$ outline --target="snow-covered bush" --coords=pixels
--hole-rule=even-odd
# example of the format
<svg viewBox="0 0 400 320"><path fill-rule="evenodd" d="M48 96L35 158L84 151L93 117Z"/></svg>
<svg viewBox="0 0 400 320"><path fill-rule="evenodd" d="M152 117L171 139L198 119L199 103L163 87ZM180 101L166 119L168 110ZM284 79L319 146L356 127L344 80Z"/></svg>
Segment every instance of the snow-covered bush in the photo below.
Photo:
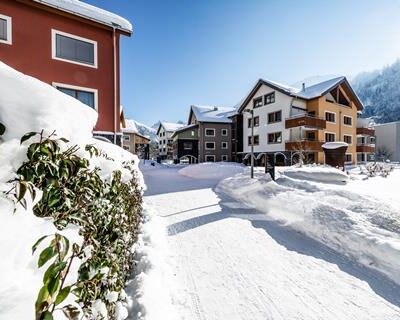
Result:
<svg viewBox="0 0 400 320"><path fill-rule="evenodd" d="M53 133L48 136L32 132L23 136L20 143L25 143L35 137L38 141L30 144L27 150L27 160L18 169L14 188L8 194L14 194L17 203L26 207L26 193L35 200L40 190L41 197L32 210L38 217L51 217L59 230L63 230L68 224L78 225L80 234L83 238L83 244L73 243L71 247L68 238L59 234L42 236L33 247L33 253L44 240L48 243L39 256L38 267L48 266L43 278L43 284L36 301L36 319L44 319L51 316L55 309L59 305L72 293L82 308L84 316L95 316L98 312L96 306L101 302L108 315L113 316L116 311L116 303L120 300L119 295L125 286L133 266L133 255L132 248L137 238L138 226L141 220L142 200L142 189L137 180L131 163L124 164L125 168L132 172L131 178L124 182L120 171L114 171L110 181L103 181L98 174L99 168L91 168L89 160L78 156L78 146L66 146L68 140L58 137ZM73 285L65 286L65 280L75 259L79 259L81 263L76 281ZM81 312L72 305L66 305L61 310L70 317ZM86 146L92 157L106 157L109 161L113 161L93 146Z"/></svg>
<svg viewBox="0 0 400 320"><path fill-rule="evenodd" d="M0 273L4 275L0 289L0 301L9 301L0 313L4 318L33 319L35 310L36 319L77 319L79 312L79 319L125 319L127 315L122 307L126 298L124 288L134 266L134 249L142 212L143 180L137 166L139 159L121 148L92 138L92 130L97 120L97 113L73 98L38 80L20 73L0 62L0 239L0 253L3 258L0 262ZM30 247L34 254L30 258Z"/></svg>
<svg viewBox="0 0 400 320"><path fill-rule="evenodd" d="M386 177L392 172L394 167L391 164L387 163L378 162L372 163L373 162L369 163L365 166L366 174L368 177L372 177L379 176Z"/></svg>

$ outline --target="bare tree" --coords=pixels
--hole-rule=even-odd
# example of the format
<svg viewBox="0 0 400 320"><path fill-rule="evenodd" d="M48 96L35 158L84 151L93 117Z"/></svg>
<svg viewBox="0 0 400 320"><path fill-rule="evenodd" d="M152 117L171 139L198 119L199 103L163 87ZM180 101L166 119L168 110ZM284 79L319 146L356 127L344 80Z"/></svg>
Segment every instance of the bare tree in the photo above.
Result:
<svg viewBox="0 0 400 320"><path fill-rule="evenodd" d="M382 146L378 148L376 153L377 159L378 160L385 161L389 159L393 154L393 153L390 149L385 146Z"/></svg>

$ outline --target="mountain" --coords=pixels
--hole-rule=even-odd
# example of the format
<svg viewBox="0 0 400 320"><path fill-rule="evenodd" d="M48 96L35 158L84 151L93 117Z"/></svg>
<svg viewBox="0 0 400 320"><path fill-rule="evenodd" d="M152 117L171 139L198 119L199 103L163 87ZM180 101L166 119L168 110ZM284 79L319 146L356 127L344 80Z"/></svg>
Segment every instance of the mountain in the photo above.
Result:
<svg viewBox="0 0 400 320"><path fill-rule="evenodd" d="M125 121L127 128L128 129L134 132L137 132L142 135L150 138L152 142L157 142L157 130L151 127L132 119L126 119Z"/></svg>
<svg viewBox="0 0 400 320"><path fill-rule="evenodd" d="M364 104L365 108L363 113L363 117L373 117L377 123L384 123L400 120L400 60L397 60L395 63L380 70L369 72L365 72L358 75L351 81L355 90Z"/></svg>

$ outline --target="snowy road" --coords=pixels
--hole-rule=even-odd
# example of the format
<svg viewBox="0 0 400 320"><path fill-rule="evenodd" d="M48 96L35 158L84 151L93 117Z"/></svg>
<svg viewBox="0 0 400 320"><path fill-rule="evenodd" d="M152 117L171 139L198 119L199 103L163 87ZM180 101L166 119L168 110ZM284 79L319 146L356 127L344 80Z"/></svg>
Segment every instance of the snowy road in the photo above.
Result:
<svg viewBox="0 0 400 320"><path fill-rule="evenodd" d="M265 215L254 209L246 207L223 194L218 194L213 190L218 181L192 179L179 175L176 168L146 167L142 169L148 189L145 199L148 204L153 205L168 227L168 261L172 268L171 281L182 289L174 293L173 301L180 319L197 320L220 320L313 319L352 319L356 320L370 319L389 320L400 319L400 288L377 272L355 264L325 246L275 222L267 220Z"/></svg>

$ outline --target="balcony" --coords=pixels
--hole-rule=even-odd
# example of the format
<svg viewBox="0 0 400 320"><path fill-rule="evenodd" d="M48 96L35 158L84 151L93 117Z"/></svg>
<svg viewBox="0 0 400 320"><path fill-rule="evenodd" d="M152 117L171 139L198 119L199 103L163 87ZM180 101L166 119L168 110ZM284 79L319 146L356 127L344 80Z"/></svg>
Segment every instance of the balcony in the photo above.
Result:
<svg viewBox="0 0 400 320"><path fill-rule="evenodd" d="M356 148L356 152L361 153L374 153L375 151L375 145L373 144L357 144Z"/></svg>
<svg viewBox="0 0 400 320"><path fill-rule="evenodd" d="M289 118L286 119L285 124L286 129L298 127L304 127L311 128L319 130L327 128L326 127L326 120L321 118L306 114L303 114Z"/></svg>
<svg viewBox="0 0 400 320"><path fill-rule="evenodd" d="M376 136L375 135L375 131L374 129L362 127L363 128L357 128L357 135Z"/></svg>
<svg viewBox="0 0 400 320"><path fill-rule="evenodd" d="M302 150L306 151L323 152L322 145L325 142L314 140L297 140L293 141L286 141L285 146L286 151L297 151Z"/></svg>

